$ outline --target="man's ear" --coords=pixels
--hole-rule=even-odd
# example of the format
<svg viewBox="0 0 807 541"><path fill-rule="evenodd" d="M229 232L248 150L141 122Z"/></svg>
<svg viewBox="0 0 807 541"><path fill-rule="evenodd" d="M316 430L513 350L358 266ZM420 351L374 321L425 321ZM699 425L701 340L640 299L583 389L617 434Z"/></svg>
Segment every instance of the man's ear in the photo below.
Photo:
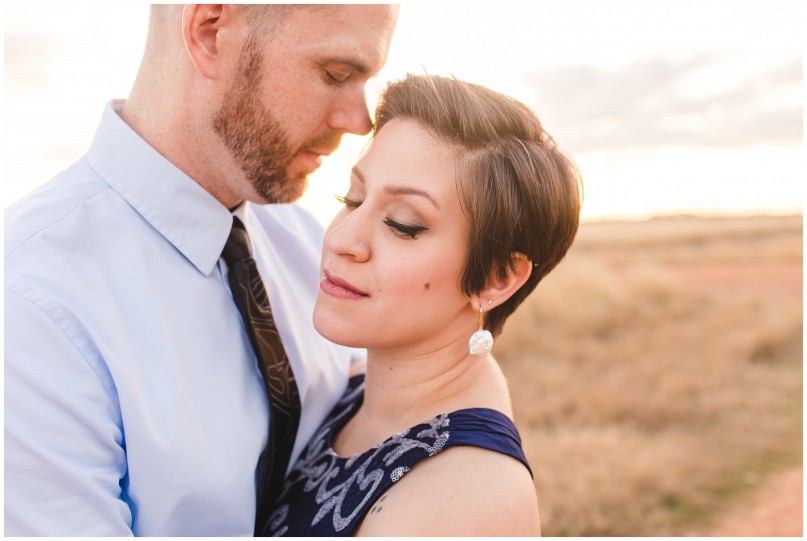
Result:
<svg viewBox="0 0 807 541"><path fill-rule="evenodd" d="M491 309L502 304L514 294L529 278L533 269L533 263L525 254L518 252L514 252L513 255L514 270L509 267L505 268L507 272L504 278L500 277L497 272L492 273L484 290L477 295L486 309ZM487 302L492 300L492 304Z"/></svg>
<svg viewBox="0 0 807 541"><path fill-rule="evenodd" d="M208 79L217 79L220 75L222 67L222 42L229 29L234 23L233 5L211 4L209 5L187 5L183 6L181 19L183 40L190 59L197 71L204 77Z"/></svg>

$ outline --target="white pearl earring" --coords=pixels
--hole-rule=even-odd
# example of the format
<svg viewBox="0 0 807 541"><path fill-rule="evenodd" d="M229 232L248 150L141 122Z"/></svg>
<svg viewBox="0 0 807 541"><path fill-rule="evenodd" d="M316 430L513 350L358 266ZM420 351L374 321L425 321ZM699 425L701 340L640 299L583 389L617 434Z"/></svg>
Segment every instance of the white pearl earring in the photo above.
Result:
<svg viewBox="0 0 807 541"><path fill-rule="evenodd" d="M484 315L482 306L480 302L479 329L472 334L469 341L469 354L481 356L488 354L492 348L494 340L492 335L489 331L484 329ZM489 300L487 304L492 305L492 301Z"/></svg>

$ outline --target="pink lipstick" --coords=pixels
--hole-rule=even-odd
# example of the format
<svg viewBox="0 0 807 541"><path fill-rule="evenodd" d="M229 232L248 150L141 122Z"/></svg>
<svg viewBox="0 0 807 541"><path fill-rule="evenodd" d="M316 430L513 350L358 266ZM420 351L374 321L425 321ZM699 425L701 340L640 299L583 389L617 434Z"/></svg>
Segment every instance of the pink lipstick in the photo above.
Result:
<svg viewBox="0 0 807 541"><path fill-rule="evenodd" d="M368 294L360 290L348 282L331 273L326 269L324 269L324 277L320 283L320 288L326 293L338 298L355 300L368 297Z"/></svg>

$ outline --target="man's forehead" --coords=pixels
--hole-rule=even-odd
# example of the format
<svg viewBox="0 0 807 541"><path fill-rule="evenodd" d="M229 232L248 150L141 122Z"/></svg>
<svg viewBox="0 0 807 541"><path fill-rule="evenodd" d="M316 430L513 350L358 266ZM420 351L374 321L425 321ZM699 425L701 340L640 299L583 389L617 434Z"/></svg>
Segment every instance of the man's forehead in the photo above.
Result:
<svg viewBox="0 0 807 541"><path fill-rule="evenodd" d="M278 32L278 40L286 41L291 46L306 54L328 57L349 64L362 73L372 72L386 59L396 18L393 6L387 5L329 5L309 8L298 9L285 20Z"/></svg>
<svg viewBox="0 0 807 541"><path fill-rule="evenodd" d="M362 36L361 30L365 30L367 34L372 35L378 32L385 34L390 33L394 27L397 19L397 6L385 4L330 4L328 5L304 5L296 9L291 10L281 26L294 26L298 31L300 26L309 26L317 28L322 32L349 32L357 36Z"/></svg>

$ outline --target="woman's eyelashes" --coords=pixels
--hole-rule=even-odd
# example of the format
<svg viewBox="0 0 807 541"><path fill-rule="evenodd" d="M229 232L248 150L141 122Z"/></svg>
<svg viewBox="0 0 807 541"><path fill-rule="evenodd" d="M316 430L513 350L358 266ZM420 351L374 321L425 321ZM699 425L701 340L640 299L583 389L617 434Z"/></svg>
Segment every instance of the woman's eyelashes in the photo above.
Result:
<svg viewBox="0 0 807 541"><path fill-rule="evenodd" d="M336 195L335 199L342 204L347 208L351 209L358 208L361 204L361 202L356 201L346 198L348 197Z"/></svg>
<svg viewBox="0 0 807 541"><path fill-rule="evenodd" d="M414 239L418 238L418 235L424 231L428 230L428 228L424 226L409 225L400 223L390 218L388 218L383 221L392 231L397 237Z"/></svg>
<svg viewBox="0 0 807 541"><path fill-rule="evenodd" d="M423 232L429 229L424 226L406 224L399 222L391 218L386 218L382 222L389 227L395 236L404 239L416 239ZM338 195L334 197L347 209L352 210L358 208L363 202L353 200L346 197Z"/></svg>

